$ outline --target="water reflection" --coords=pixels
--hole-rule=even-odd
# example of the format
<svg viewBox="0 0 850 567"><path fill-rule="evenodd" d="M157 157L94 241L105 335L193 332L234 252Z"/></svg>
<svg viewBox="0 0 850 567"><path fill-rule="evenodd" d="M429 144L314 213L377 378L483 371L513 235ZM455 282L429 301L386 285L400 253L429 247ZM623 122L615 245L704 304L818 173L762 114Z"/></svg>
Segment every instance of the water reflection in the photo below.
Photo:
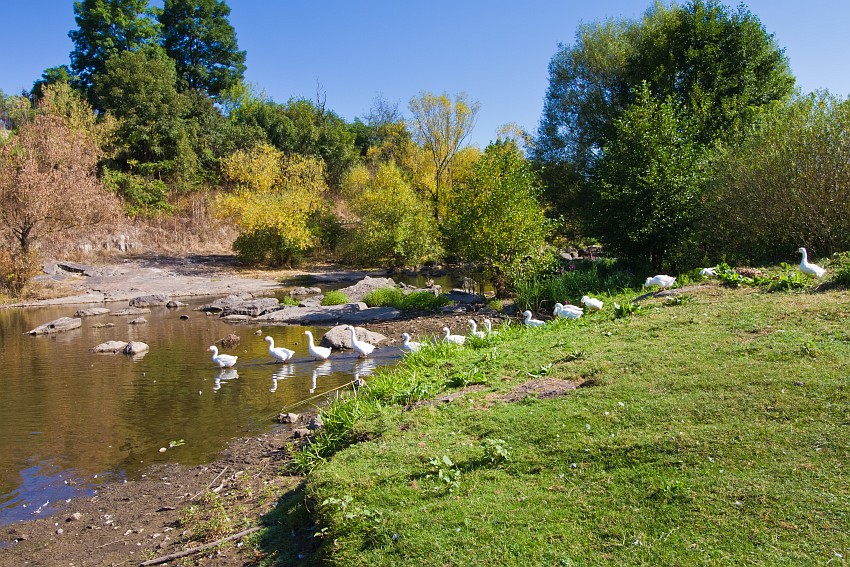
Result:
<svg viewBox="0 0 850 567"><path fill-rule="evenodd" d="M332 363L329 361L323 361L312 370L311 377L311 387L309 391L311 394L315 393L317 385L317 378L321 376L330 376L332 373Z"/></svg>
<svg viewBox="0 0 850 567"><path fill-rule="evenodd" d="M235 369L222 369L214 379L213 391L218 391L221 387L223 381L226 382L238 378L238 371Z"/></svg>
<svg viewBox="0 0 850 567"><path fill-rule="evenodd" d="M289 364L285 364L278 369L272 376L272 386L269 391L273 393L277 391L278 385L278 380L285 380L289 378L294 376L295 368Z"/></svg>

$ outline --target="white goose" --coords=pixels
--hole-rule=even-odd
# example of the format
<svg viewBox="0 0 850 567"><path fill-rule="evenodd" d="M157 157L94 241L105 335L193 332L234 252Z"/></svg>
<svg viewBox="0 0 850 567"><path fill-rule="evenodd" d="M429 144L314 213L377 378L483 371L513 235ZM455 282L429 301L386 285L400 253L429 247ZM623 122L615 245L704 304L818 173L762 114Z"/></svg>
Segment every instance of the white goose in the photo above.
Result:
<svg viewBox="0 0 850 567"><path fill-rule="evenodd" d="M459 345L463 345L466 339L465 336L458 335L454 335L450 334L450 331L448 327L444 327L443 330L445 333L444 339L449 342Z"/></svg>
<svg viewBox="0 0 850 567"><path fill-rule="evenodd" d="M331 353L331 349L329 348L314 345L312 332L308 331L304 331L304 333L308 338L308 351L311 356L316 360L327 360Z"/></svg>
<svg viewBox="0 0 850 567"><path fill-rule="evenodd" d="M274 339L270 336L266 336L265 341L269 343L268 353L278 362L287 362L295 353L295 351L282 347L274 347Z"/></svg>
<svg viewBox="0 0 850 567"><path fill-rule="evenodd" d="M580 300L585 306L588 312L593 312L602 310L603 306L603 302L601 300L584 295Z"/></svg>
<svg viewBox="0 0 850 567"><path fill-rule="evenodd" d="M676 279L675 277L666 275L655 275L657 276L647 278L643 286L643 287L647 288L653 286L664 288L668 288L672 286Z"/></svg>
<svg viewBox="0 0 850 567"><path fill-rule="evenodd" d="M218 355L218 348L213 345L208 348L208 352L213 352L212 361L221 368L228 368L234 366L237 360L238 356L224 354Z"/></svg>
<svg viewBox="0 0 850 567"><path fill-rule="evenodd" d="M825 274L826 270L818 265L808 262L807 252L804 247L799 247L798 252L802 254L802 259L798 269L802 272L820 278Z"/></svg>
<svg viewBox="0 0 850 567"><path fill-rule="evenodd" d="M476 322L472 318L467 321L471 328L470 335L480 338L484 338L486 334L482 331L478 331Z"/></svg>
<svg viewBox="0 0 850 567"><path fill-rule="evenodd" d="M484 327L486 328L486 332L488 335L491 334L496 334L492 329L492 324L489 318L485 318L484 321Z"/></svg>
<svg viewBox="0 0 850 567"><path fill-rule="evenodd" d="M401 335L404 340L402 345L402 349L411 352L417 352L421 348L422 344L420 342L410 341L411 336L406 332Z"/></svg>
<svg viewBox="0 0 850 567"><path fill-rule="evenodd" d="M569 304L567 306L560 303L556 303L553 311L553 315L569 319L579 319L583 314L583 308Z"/></svg>
<svg viewBox="0 0 850 567"><path fill-rule="evenodd" d="M700 273L700 276L707 277L715 277L717 276L716 271L716 267L710 267L706 268L702 268L699 273Z"/></svg>
<svg viewBox="0 0 850 567"><path fill-rule="evenodd" d="M544 326L545 322L541 320L535 319L532 318L532 314L530 310L523 311L524 318L525 316L524 323L525 325L531 327L537 327Z"/></svg>
<svg viewBox="0 0 850 567"><path fill-rule="evenodd" d="M375 346L367 342L357 340L355 327L348 325L345 327L350 331L352 348L358 353L358 358L365 358L375 350Z"/></svg>

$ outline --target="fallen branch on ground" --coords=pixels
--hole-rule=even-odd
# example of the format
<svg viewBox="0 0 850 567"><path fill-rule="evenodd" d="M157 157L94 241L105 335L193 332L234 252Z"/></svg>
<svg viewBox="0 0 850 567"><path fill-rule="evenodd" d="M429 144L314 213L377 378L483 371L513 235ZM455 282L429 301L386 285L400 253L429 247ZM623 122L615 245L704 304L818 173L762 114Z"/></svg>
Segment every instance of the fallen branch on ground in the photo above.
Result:
<svg viewBox="0 0 850 567"><path fill-rule="evenodd" d="M154 559L146 561L140 564L141 567L161 564L172 560L177 559L205 551L226 542L241 538L251 533L261 530L262 526L256 526L241 532L206 544Z"/></svg>

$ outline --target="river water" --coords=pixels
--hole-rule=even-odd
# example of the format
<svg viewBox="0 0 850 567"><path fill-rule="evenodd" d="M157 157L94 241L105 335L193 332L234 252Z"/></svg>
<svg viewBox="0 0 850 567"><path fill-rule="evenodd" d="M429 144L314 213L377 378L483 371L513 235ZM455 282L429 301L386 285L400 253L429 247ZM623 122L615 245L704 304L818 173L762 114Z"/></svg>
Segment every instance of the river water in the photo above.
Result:
<svg viewBox="0 0 850 567"><path fill-rule="evenodd" d="M397 345L379 348L367 359L358 359L353 351L334 352L328 362L317 363L308 356L304 330L311 330L318 340L328 329L320 327L267 327L257 336L258 325L233 326L191 308L210 301L209 297L179 309L153 308L144 325L129 325L131 317L107 315L84 318L82 328L50 336L24 336L29 329L93 305L0 310L0 354L3 364L0 373L0 525L45 515L66 499L84 495L105 480L138 478L151 464L171 462L193 465L209 462L231 439L272 430L278 413L293 406L318 403L316 396L351 382L355 373L366 376L379 366L396 363L402 354ZM222 371L214 365L206 348L233 331L241 337L240 345L220 351L240 356L235 369ZM136 360L122 354L94 354L88 349L108 340L132 340L147 342L151 351ZM290 364L274 363L268 355L265 335L273 336L276 345L297 351ZM127 304L103 304L116 311ZM96 327L111 322L115 327Z"/></svg>

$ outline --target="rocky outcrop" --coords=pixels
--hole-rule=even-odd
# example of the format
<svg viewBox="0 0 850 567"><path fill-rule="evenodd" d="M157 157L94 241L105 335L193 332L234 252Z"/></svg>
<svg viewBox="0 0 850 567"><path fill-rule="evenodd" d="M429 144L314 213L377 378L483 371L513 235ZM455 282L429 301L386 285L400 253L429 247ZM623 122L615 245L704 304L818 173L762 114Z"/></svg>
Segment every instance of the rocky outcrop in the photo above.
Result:
<svg viewBox="0 0 850 567"><path fill-rule="evenodd" d="M129 307L146 308L153 306L166 305L171 300L168 296L160 294L154 294L152 295L147 295L133 298L129 302Z"/></svg>
<svg viewBox="0 0 850 567"><path fill-rule="evenodd" d="M338 290L345 294L351 302L359 302L369 293L377 289L388 288L393 288L397 286L392 278L374 278L367 276L354 285Z"/></svg>
<svg viewBox="0 0 850 567"><path fill-rule="evenodd" d="M320 343L321 346L327 347L338 350L352 348L350 331L347 328L348 325L338 325L327 332L323 337ZM376 345L385 340L385 336L379 333L373 332L361 327L355 327L355 332L358 340Z"/></svg>
<svg viewBox="0 0 850 567"><path fill-rule="evenodd" d="M73 316L82 318L83 317L96 316L106 314L111 312L111 309L105 308L90 308L88 309L82 309L77 311Z"/></svg>
<svg viewBox="0 0 850 567"><path fill-rule="evenodd" d="M246 300L251 298L242 297L235 295L229 295L225 297L218 299L212 302L196 308L196 310L217 313L219 313L245 302Z"/></svg>
<svg viewBox="0 0 850 567"><path fill-rule="evenodd" d="M232 303L223 309L221 314L222 316L237 315L246 315L252 317L257 317L277 310L281 307L279 301L275 298L260 298L250 300Z"/></svg>
<svg viewBox="0 0 850 567"><path fill-rule="evenodd" d="M304 307L284 306L277 311L271 312L254 319L255 322L265 324L289 324L322 325L353 324L377 321L385 321L395 319L403 316L400 310L389 307L368 308L364 303L350 303L342 305L321 307Z"/></svg>
<svg viewBox="0 0 850 567"><path fill-rule="evenodd" d="M62 317L56 320L43 324L29 331L25 334L35 335L50 334L62 332L74 329L81 327L81 318Z"/></svg>

